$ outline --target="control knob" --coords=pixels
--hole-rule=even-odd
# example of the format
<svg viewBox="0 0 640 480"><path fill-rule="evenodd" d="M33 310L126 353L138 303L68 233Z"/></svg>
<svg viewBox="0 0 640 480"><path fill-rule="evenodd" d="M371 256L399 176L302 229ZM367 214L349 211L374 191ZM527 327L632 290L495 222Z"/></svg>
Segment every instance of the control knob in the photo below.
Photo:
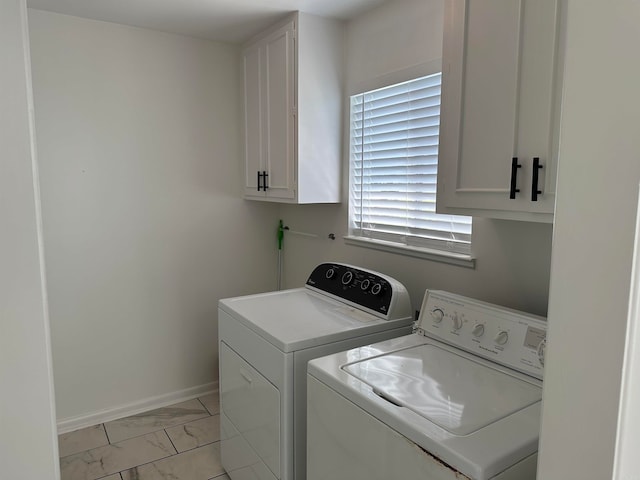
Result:
<svg viewBox="0 0 640 480"><path fill-rule="evenodd" d="M335 270L332 268L330 268L326 271L325 276L328 279L332 279L335 275Z"/></svg>
<svg viewBox="0 0 640 480"><path fill-rule="evenodd" d="M348 285L352 282L353 278L353 273L350 271L348 271L344 273L341 280L343 285Z"/></svg>
<svg viewBox="0 0 640 480"><path fill-rule="evenodd" d="M373 295L377 295L381 293L382 289L382 285L379 283L375 283L371 288L371 292Z"/></svg>
<svg viewBox="0 0 640 480"><path fill-rule="evenodd" d="M434 323L438 324L441 323L444 317L444 312L440 309L436 309L432 310L431 315L433 318Z"/></svg>
<svg viewBox="0 0 640 480"><path fill-rule="evenodd" d="M364 291L368 290L369 286L370 287L371 282L369 279L365 279L361 281L360 288Z"/></svg>
<svg viewBox="0 0 640 480"><path fill-rule="evenodd" d="M482 324L477 324L473 327L472 332L473 336L477 338L483 336L485 329L484 325Z"/></svg>
<svg viewBox="0 0 640 480"><path fill-rule="evenodd" d="M499 331L494 340L497 345L505 345L508 341L508 332L504 331Z"/></svg>
<svg viewBox="0 0 640 480"><path fill-rule="evenodd" d="M454 313L451 318L453 323L453 330L457 331L458 330L462 327L462 320L458 315L457 313Z"/></svg>
<svg viewBox="0 0 640 480"><path fill-rule="evenodd" d="M546 342L546 338L544 338L540 343L538 346L537 350L538 358L540 363L544 368L545 358Z"/></svg>

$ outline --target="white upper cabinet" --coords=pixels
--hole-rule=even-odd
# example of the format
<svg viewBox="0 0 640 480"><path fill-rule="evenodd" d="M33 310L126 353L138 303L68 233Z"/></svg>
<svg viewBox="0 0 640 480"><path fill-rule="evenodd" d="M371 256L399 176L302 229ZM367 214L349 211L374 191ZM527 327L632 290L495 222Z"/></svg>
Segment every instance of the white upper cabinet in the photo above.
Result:
<svg viewBox="0 0 640 480"><path fill-rule="evenodd" d="M342 101L343 27L340 22L302 13L297 13L253 40L243 49L245 169L245 198L288 203L336 203L340 201L340 174Z"/></svg>
<svg viewBox="0 0 640 480"><path fill-rule="evenodd" d="M555 197L561 75L560 0L448 0L446 4L443 55L443 78L437 204L438 212L530 221L552 221Z"/></svg>

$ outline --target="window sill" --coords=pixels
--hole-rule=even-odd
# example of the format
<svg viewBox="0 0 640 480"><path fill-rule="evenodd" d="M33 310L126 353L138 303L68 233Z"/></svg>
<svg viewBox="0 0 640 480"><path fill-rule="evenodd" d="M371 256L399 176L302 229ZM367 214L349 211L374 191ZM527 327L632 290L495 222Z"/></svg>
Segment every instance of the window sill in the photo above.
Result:
<svg viewBox="0 0 640 480"><path fill-rule="evenodd" d="M368 248L396 254L414 257L474 269L475 267L475 259L470 255L412 246L402 245L397 243L374 239L365 238L353 236L344 236L345 244Z"/></svg>

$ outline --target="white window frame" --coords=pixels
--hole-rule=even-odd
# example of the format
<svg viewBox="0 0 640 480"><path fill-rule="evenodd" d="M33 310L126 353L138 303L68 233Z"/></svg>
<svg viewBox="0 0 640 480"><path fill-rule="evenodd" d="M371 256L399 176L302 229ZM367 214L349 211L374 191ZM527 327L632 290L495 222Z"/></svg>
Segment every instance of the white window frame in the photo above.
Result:
<svg viewBox="0 0 640 480"><path fill-rule="evenodd" d="M345 239L346 243L406 255L454 264L473 268L476 264L471 253L471 244L462 244L444 239L433 239L399 233L388 233L380 231L376 231L375 227L363 228L364 224L358 224L355 219L354 178L352 125L351 100L353 96L400 84L405 82L435 74L441 71L441 61L421 65L358 85L349 92L348 100L350 105L349 118L349 234ZM443 215L441 219L445 219L450 215Z"/></svg>

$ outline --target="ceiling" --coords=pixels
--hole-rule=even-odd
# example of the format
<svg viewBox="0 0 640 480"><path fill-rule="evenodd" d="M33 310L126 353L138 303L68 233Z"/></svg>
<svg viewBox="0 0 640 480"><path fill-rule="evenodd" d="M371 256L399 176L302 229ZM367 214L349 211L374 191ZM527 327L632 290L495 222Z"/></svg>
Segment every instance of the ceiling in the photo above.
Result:
<svg viewBox="0 0 640 480"><path fill-rule="evenodd" d="M27 0L28 7L32 8L98 20L154 29L163 31L230 43L242 43L281 18L288 13L297 10L318 15L347 20L388 0Z"/></svg>

